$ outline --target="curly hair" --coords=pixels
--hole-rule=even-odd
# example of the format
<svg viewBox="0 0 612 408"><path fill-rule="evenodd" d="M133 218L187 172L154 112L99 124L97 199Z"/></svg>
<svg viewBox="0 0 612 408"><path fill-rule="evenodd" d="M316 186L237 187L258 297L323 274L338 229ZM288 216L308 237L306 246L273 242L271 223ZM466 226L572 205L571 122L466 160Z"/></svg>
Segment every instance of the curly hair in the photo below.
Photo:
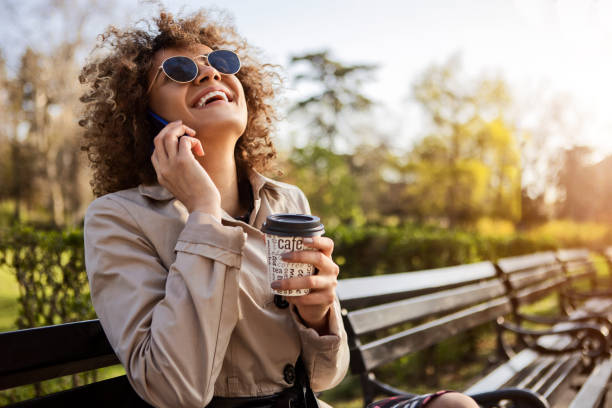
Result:
<svg viewBox="0 0 612 408"><path fill-rule="evenodd" d="M253 57L255 53L243 38L238 35L234 26L226 21L216 21L203 10L182 18L176 18L170 13L162 10L152 21L146 22L145 29L134 28L122 30L110 25L99 37L98 43L80 74L79 81L87 87L80 99L85 105L79 125L85 128L82 148L86 153L93 171L91 183L94 195L98 196L139 185L156 183L157 179L150 157L151 136L154 132L153 125L147 117L148 96L146 92L148 86L147 75L152 66L154 55L158 50L171 47L188 48L196 44L204 44L213 49L232 49L240 55L242 67L236 75L244 89L248 113L247 125L235 148L235 159L239 169L249 167L259 171L265 171L277 155L270 136L277 114L273 101L280 79L273 65L260 63Z"/></svg>

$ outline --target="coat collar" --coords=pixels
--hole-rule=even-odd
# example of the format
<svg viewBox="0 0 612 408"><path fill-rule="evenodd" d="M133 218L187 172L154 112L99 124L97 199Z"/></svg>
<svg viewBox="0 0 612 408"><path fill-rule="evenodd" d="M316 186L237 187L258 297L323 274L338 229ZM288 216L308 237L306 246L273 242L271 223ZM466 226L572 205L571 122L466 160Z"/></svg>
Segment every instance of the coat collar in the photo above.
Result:
<svg viewBox="0 0 612 408"><path fill-rule="evenodd" d="M280 183L266 177L262 175L258 172L252 169L247 169L247 175L252 187L255 200L259 199L261 190L265 187L269 187L275 190L281 187ZM173 199L174 195L164 187L157 183L148 185L142 184L138 185L138 190L141 195L158 201L165 201Z"/></svg>

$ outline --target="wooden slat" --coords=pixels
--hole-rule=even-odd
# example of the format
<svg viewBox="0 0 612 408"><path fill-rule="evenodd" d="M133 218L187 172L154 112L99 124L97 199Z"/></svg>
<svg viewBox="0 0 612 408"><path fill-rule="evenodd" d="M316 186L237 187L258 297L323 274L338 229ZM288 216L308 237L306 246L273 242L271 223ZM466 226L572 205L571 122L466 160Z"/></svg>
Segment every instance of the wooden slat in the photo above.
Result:
<svg viewBox="0 0 612 408"><path fill-rule="evenodd" d="M350 310L419 295L447 289L492 278L496 276L495 266L490 262L477 263L420 271L358 278L342 279L338 281L337 294L343 307Z"/></svg>
<svg viewBox="0 0 612 408"><path fill-rule="evenodd" d="M612 247L608 247L604 250L604 254L609 261L612 261Z"/></svg>
<svg viewBox="0 0 612 408"><path fill-rule="evenodd" d="M520 381L512 384L513 387L520 388L525 388L534 389L534 387L537 382L541 377L543 375L550 371L551 369L559 359L556 359L551 356L543 356L538 359L530 371L527 375L520 379ZM559 358L563 358L562 356Z"/></svg>
<svg viewBox="0 0 612 408"><path fill-rule="evenodd" d="M0 350L2 350L2 364L0 364L0 389L21 385L96 368L112 365L119 363L100 325L98 320L80 322L0 333Z"/></svg>
<svg viewBox="0 0 612 408"><path fill-rule="evenodd" d="M539 393L548 400L552 399L554 395L558 392L562 385L567 383L568 378L574 375L574 373L580 369L581 365L581 357L579 353L570 356L564 364L558 368L557 372L553 375L549 376L548 381L541 386Z"/></svg>
<svg viewBox="0 0 612 408"><path fill-rule="evenodd" d="M526 255L502 258L497 261L497 264L503 272L509 274L514 272L528 270L544 266L557 265L559 264L554 252L550 251L542 252Z"/></svg>
<svg viewBox="0 0 612 408"><path fill-rule="evenodd" d="M469 394L484 392L510 386L515 386L517 382L515 379L521 377L518 381L527 378L520 375L529 375L543 360L543 365L551 364L549 363L555 359L551 356L543 356L531 349L524 349L513 357L508 361L474 384L465 392ZM561 348L568 344L569 340L563 336L546 336L549 337L540 344L552 348ZM534 367L531 371L527 372L530 366Z"/></svg>
<svg viewBox="0 0 612 408"><path fill-rule="evenodd" d="M522 372L528 367L536 362L540 357L538 353L529 349L524 349L510 360L497 368L489 374L470 387L465 393L470 394L485 392L502 388L507 384L518 374Z"/></svg>
<svg viewBox="0 0 612 408"><path fill-rule="evenodd" d="M509 279L511 285L514 290L519 290L527 286L531 286L547 279L563 277L564 273L560 267L543 266L527 272L521 272L511 275Z"/></svg>
<svg viewBox="0 0 612 408"><path fill-rule="evenodd" d="M409 353L421 350L429 346L454 335L479 325L493 320L510 312L511 306L507 298L501 298L478 305L427 323L364 345L360 347L363 356L364 366L368 371L398 358Z"/></svg>
<svg viewBox="0 0 612 408"><path fill-rule="evenodd" d="M559 278L548 280L542 284L527 288L524 289L515 294L515 298L518 300L519 304L527 304L539 299L548 294L564 283L563 277L557 277Z"/></svg>
<svg viewBox="0 0 612 408"><path fill-rule="evenodd" d="M595 367L568 408L599 407L607 391L607 384L612 378L612 359L606 359Z"/></svg>
<svg viewBox="0 0 612 408"><path fill-rule="evenodd" d="M502 282L496 281L488 281L445 291L421 296L406 300L398 301L355 311L348 314L348 319L355 334L361 335L385 328L390 327L413 320L455 310L459 308L472 305L498 297L504 294L505 288Z"/></svg>
<svg viewBox="0 0 612 408"><path fill-rule="evenodd" d="M145 408L152 407L139 397L128 382L127 377L125 375L101 381L34 399L11 405L12 408L21 408L26 407L30 408L57 407L102 407L125 408Z"/></svg>
<svg viewBox="0 0 612 408"><path fill-rule="evenodd" d="M579 248L577 249L562 249L557 251L557 256L560 261L565 262L569 262L579 260L589 259L589 249Z"/></svg>

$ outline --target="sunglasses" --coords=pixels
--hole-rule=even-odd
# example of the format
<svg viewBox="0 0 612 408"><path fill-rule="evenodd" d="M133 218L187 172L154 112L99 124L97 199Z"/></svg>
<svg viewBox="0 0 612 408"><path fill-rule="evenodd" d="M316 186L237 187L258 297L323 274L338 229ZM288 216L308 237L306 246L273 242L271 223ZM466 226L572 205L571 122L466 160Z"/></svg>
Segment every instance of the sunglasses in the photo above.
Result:
<svg viewBox="0 0 612 408"><path fill-rule="evenodd" d="M170 79L178 83L188 83L194 80L198 76L199 70L198 62L202 61L205 65L209 65L221 73L230 75L235 74L240 70L241 65L240 60L237 54L228 50L216 50L206 54L195 57L197 61L191 58L184 56L175 56L165 59L159 67L147 91L149 93L161 70Z"/></svg>

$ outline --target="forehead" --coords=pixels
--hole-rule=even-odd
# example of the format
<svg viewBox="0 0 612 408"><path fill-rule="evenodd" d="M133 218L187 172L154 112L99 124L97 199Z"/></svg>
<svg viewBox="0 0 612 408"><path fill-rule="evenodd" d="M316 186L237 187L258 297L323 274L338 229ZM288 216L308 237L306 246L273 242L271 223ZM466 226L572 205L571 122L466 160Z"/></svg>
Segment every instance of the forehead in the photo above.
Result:
<svg viewBox="0 0 612 408"><path fill-rule="evenodd" d="M173 56L184 56L193 57L198 55L207 54L213 51L212 48L202 44L194 44L187 47L174 47L164 48L156 52L153 59L153 67L157 67L166 59Z"/></svg>

